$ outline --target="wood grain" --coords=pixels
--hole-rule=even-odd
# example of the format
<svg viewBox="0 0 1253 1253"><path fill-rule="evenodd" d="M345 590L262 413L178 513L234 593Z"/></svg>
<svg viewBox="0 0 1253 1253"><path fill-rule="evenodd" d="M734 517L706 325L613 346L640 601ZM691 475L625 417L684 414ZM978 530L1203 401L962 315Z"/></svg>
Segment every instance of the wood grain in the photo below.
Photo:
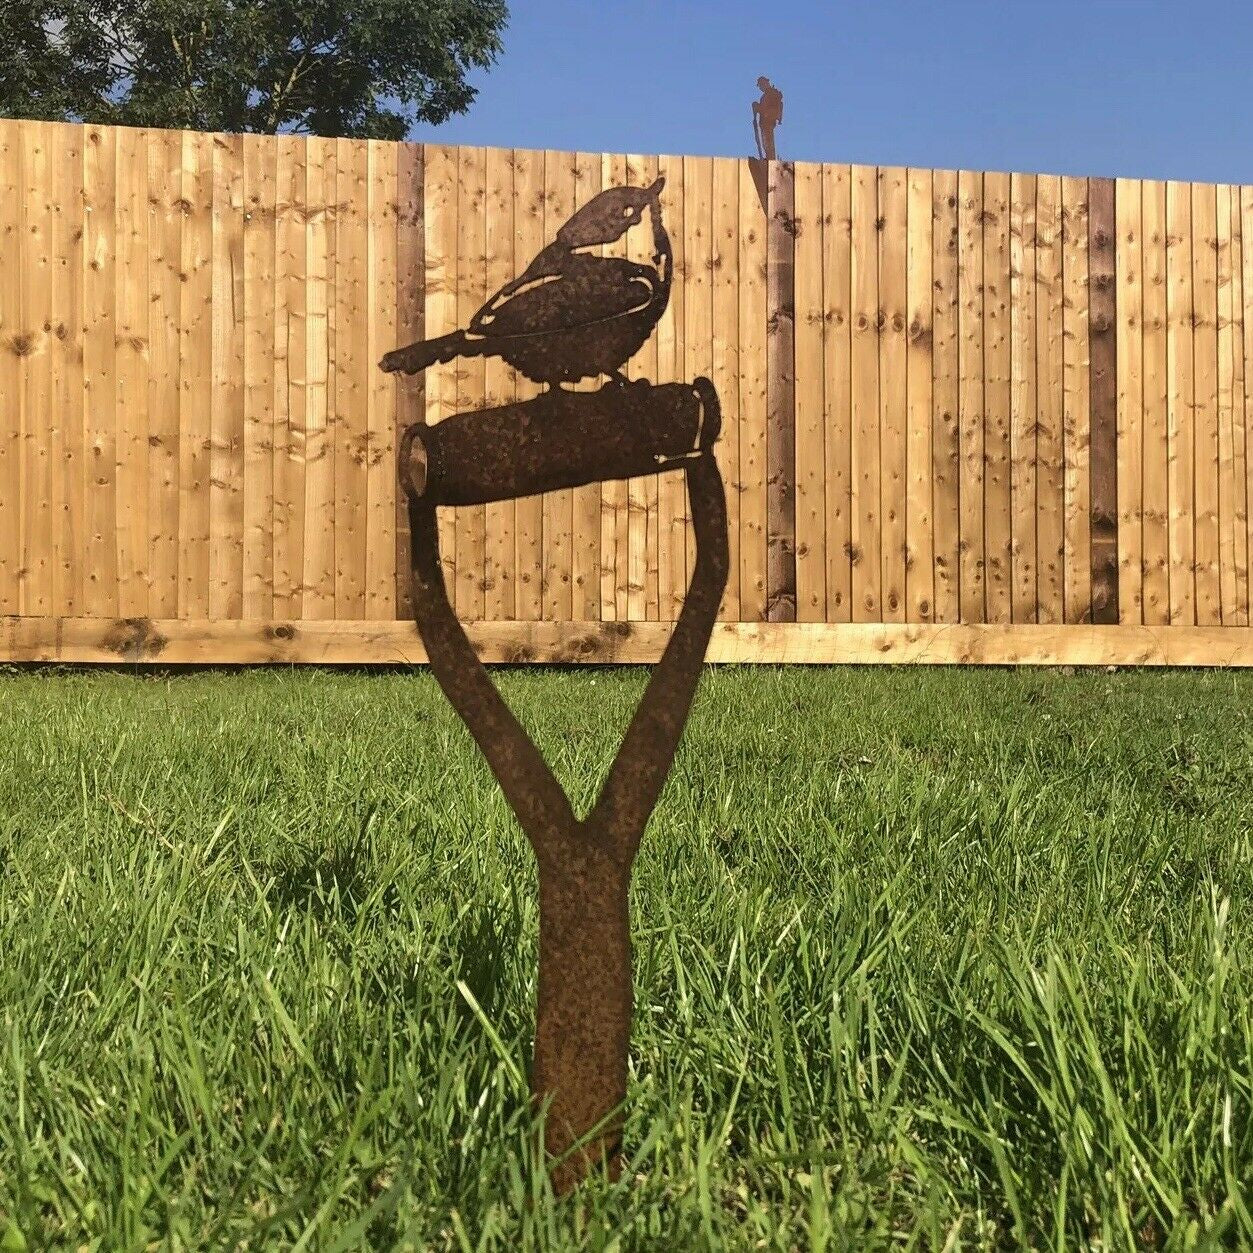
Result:
<svg viewBox="0 0 1253 1253"><path fill-rule="evenodd" d="M1167 435L1170 584L1170 624L1191 625L1197 622L1193 516L1194 496L1193 277L1192 197L1190 185L1173 181L1166 184L1167 237L1166 250L1167 284L1167 369L1168 390Z"/></svg>
<svg viewBox="0 0 1253 1253"><path fill-rule="evenodd" d="M116 278L116 130L89 126L84 135L84 307L83 378L88 497L84 559L86 567L85 615L110 617L118 613L118 552L115 540L118 419L114 383L116 348L114 293ZM0 608L16 613L19 485L19 429L15 423L8 432L0 429L0 537L7 537L13 557L12 580L7 583L3 572L5 538L0 538ZM0 351L0 388L6 396L17 397L16 356ZM16 318L15 288L0 282L0 340L5 339L6 302ZM0 124L0 172L9 169L4 124ZM0 206L7 256L9 244L8 225L16 220ZM0 197L5 187L17 187L15 178L0 183ZM177 432L178 400L176 396L173 416ZM5 469L6 448L11 449L8 474ZM177 320L182 308L173 311Z"/></svg>
<svg viewBox="0 0 1253 1253"><path fill-rule="evenodd" d="M683 292L680 271L684 229L684 203L683 158L664 156L658 157L658 174L666 179L660 202L663 222L674 254L671 295L657 328L657 382L677 382L682 378L684 365L682 344ZM684 476L673 472L659 475L657 532L658 616L663 622L676 619L686 591L686 492ZM576 538L589 528L599 509L599 486L576 492L576 512L583 520L576 527ZM576 580L583 569L591 586L598 577L599 548L589 546L581 562L576 556ZM599 158L586 158L590 194L599 189ZM736 498L732 516L736 517L735 551L739 554L739 488L728 485L728 493ZM587 595L583 613L575 608L576 616L594 620L594 597ZM727 379L717 380L723 400L725 421ZM737 434L741 421L738 409L739 378L735 380ZM737 282L735 319L738 328L738 302L740 289ZM739 364L739 336L736 330L737 368ZM738 593L739 576L736 570L733 575Z"/></svg>
<svg viewBox="0 0 1253 1253"><path fill-rule="evenodd" d="M767 219L758 199L750 164L746 161L740 165L739 193L744 225L740 238L739 263L739 390L741 414L740 449L740 581L741 617L746 621L762 621L766 618L767 416L766 342L767 336ZM686 275L676 263L676 282Z"/></svg>
<svg viewBox="0 0 1253 1253"><path fill-rule="evenodd" d="M271 146L261 137L249 135L243 141L244 212L243 255L245 300L244 326L242 602L241 617L262 620L273 613L274 587L274 449L276 437L275 401L276 237L277 173Z"/></svg>
<svg viewBox="0 0 1253 1253"><path fill-rule="evenodd" d="M906 618L907 394L907 209L908 205L907 170L899 167L883 167L878 172L879 190L879 384L881 564L881 620L901 623Z"/></svg>
<svg viewBox="0 0 1253 1253"><path fill-rule="evenodd" d="M1015 623L1037 622L1038 591L1037 504L1038 462L1037 458L1036 185L1035 176L1014 174L1011 181L1010 202L1010 390L1011 579L1011 615Z"/></svg>
<svg viewBox="0 0 1253 1253"><path fill-rule="evenodd" d="M983 245L984 325L984 523L985 603L987 622L1008 623L1012 618L1012 482L1010 458L1011 379L1012 369L1011 309L1010 204L1011 182L1009 174L989 172L984 175Z"/></svg>
<svg viewBox="0 0 1253 1253"><path fill-rule="evenodd" d="M488 299L486 249L486 152L483 148L460 147L457 154L457 227L455 241L456 291L455 327L465 328ZM475 505L456 509L452 515L456 538L454 603L458 617L464 621L481 620L485 614L486 560L486 505ZM453 413L471 412L484 406L486 391L486 358L469 357L455 361Z"/></svg>
<svg viewBox="0 0 1253 1253"><path fill-rule="evenodd" d="M1063 442L1065 509L1063 514L1065 622L1091 621L1090 444L1090 392L1088 179L1062 178L1062 227L1064 292L1063 309Z"/></svg>
<svg viewBox="0 0 1253 1253"><path fill-rule="evenodd" d="M149 612L158 617L172 617L178 614L180 454L179 433L179 404L181 365L180 320L183 214L181 200L182 141L178 131L152 131L148 145L148 208L150 239L149 273L151 330L147 404L150 416L148 494Z"/></svg>
<svg viewBox="0 0 1253 1253"><path fill-rule="evenodd" d="M0 422L0 614L15 615L19 612L22 559L22 488L23 426L25 416L23 350L26 342L21 304L20 253L24 243L23 218L22 125L0 118L0 252L8 278L0 282L0 395L3 399ZM108 440L112 438L112 358L104 358L99 346L106 341L112 346L112 239L113 133L107 132L109 161L101 162L101 131L95 127L88 134L89 163L85 171L85 188L96 217L90 218L85 244L88 268L85 382L89 425L98 433L108 417ZM108 389L107 403L98 399L96 393L102 384ZM101 164L107 172L107 183L101 183ZM99 540L90 554L99 559ZM91 608L98 612L99 600ZM92 499L104 496L99 490Z"/></svg>
<svg viewBox="0 0 1253 1253"><path fill-rule="evenodd" d="M1253 666L1253 628L1190 627L1182 628L1023 625L715 623L706 657L711 664L917 664L1081 666ZM0 617L0 659L15 662L99 663L167 666L216 664L422 665L427 658L414 624L392 620L365 622L311 621L206 621L54 617ZM670 637L669 624L509 623L469 623L466 630L481 660L489 664L540 662L591 664L656 663Z"/></svg>
<svg viewBox="0 0 1253 1253"><path fill-rule="evenodd" d="M933 379L932 402L933 522L935 553L935 622L954 623L960 621L960 354L959 275L960 223L958 207L958 176L956 171L935 171L933 178Z"/></svg>
<svg viewBox="0 0 1253 1253"><path fill-rule="evenodd" d="M149 443L148 383L150 259L147 158L148 131L136 129L117 131L115 208L117 215L117 250L115 272L115 411L120 417L116 446L116 530L119 610L125 616L148 614L148 521ZM49 501L50 483L46 471L47 442L43 441L37 454L28 456L23 491L27 501L23 562L27 592L21 612L38 614L50 599L46 578L47 549L35 553L29 545L41 507ZM208 346L202 335L180 353L184 373L204 386L198 401L196 435L207 442L210 399ZM38 280L39 250L44 228L38 218L29 218L22 277L25 310L27 292L48 294L49 288ZM40 130L27 131L33 144L22 149L29 215L42 203L38 190L47 180L38 151ZM199 189L188 225L190 232L207 247L211 224L212 184L207 179ZM207 272L189 281L193 292L203 293L208 314ZM23 320L40 327L51 319L33 307ZM207 139L192 141L205 166L210 159ZM47 349L31 354L29 370L48 361ZM37 375L26 382L30 393L39 394L41 382ZM207 617L207 551L204 613ZM188 316L182 317L181 326L188 329Z"/></svg>
<svg viewBox="0 0 1253 1253"><path fill-rule="evenodd" d="M766 362L767 388L767 579L766 618L771 622L796 621L796 448L794 240L796 232L794 169L789 162L770 162L768 171L767 312Z"/></svg>
<svg viewBox="0 0 1253 1253"><path fill-rule="evenodd" d="M826 528L824 412L823 208L821 166L798 162L794 167L794 395L795 449L794 454L795 516L796 618L800 621L824 621L826 616L825 532Z"/></svg>
<svg viewBox="0 0 1253 1253"><path fill-rule="evenodd" d="M1242 628L1249 622L1253 319L1253 191L1232 186L782 163L459 148L275 136L230 136L3 121L0 137L0 612L65 623L105 620L376 623L406 611L408 563L404 501L396 486L395 441L409 423L537 392L498 358L455 361L410 378L376 369L389 348L458 327L604 185L666 178L662 213L676 252L671 303L627 372L661 382L711 376L724 405L717 455L727 488L732 574L720 612L724 624L795 613L807 625L1102 626L1170 628ZM683 475L675 472L440 515L445 570L463 619L559 626L605 619L618 631L671 623L682 603L695 550ZM645 260L652 242L639 230L608 247Z"/></svg>
<svg viewBox="0 0 1253 1253"><path fill-rule="evenodd" d="M274 343L275 361L275 438L273 451L274 587L273 612L276 618L300 618L303 613L305 455L307 359L307 192L304 166L308 141L290 136L276 139L276 230ZM186 509L195 505L196 462L184 444L183 504ZM185 235L184 256L189 256Z"/></svg>
<svg viewBox="0 0 1253 1253"><path fill-rule="evenodd" d="M1166 185L1160 182L1143 182L1141 190L1142 319L1142 402L1143 408L1141 526L1142 566L1142 620L1147 625L1162 626L1170 622L1169 492L1169 444L1167 432L1168 392L1167 345L1167 256Z"/></svg>
<svg viewBox="0 0 1253 1253"><path fill-rule="evenodd" d="M367 411L365 456L366 470L366 525L365 618L377 619L397 616L397 583L405 567L397 560L401 551L397 536L398 500L396 454L397 386L377 365L383 354L401 341L397 339L398 279L398 158L401 146L381 141L368 142L366 199L367 251L364 292L367 320L363 368Z"/></svg>
<svg viewBox="0 0 1253 1253"><path fill-rule="evenodd" d="M823 392L826 601L824 621L850 621L852 593L851 464L852 404L851 395L851 279L852 269L851 168L847 165L822 166L823 277Z"/></svg>
<svg viewBox="0 0 1253 1253"><path fill-rule="evenodd" d="M932 507L934 477L932 412L933 398L933 241L932 222L934 187L930 170L911 169L908 174L907 334L907 430L906 581L905 620L924 623L934 620L935 554Z"/></svg>
<svg viewBox="0 0 1253 1253"><path fill-rule="evenodd" d="M958 176L959 259L958 264L959 311L959 515L960 612L963 623L986 621L984 512L985 439L985 365L984 358L985 318L984 313L983 174L964 170Z"/></svg>
<svg viewBox="0 0 1253 1253"><path fill-rule="evenodd" d="M1089 179L1089 321L1088 326L1090 445L1090 566L1092 622L1106 624L1119 622L1118 413L1116 241L1115 183L1112 179Z"/></svg>
<svg viewBox="0 0 1253 1253"><path fill-rule="evenodd" d="M1197 625L1218 625L1222 621L1219 564L1219 491L1217 287L1216 187L1204 184L1192 184L1193 277L1193 315L1194 527L1196 606Z"/></svg>
<svg viewBox="0 0 1253 1253"><path fill-rule="evenodd" d="M758 211L756 204L742 205L740 198L740 162L720 157L713 161L712 237L713 241L712 294L713 378L723 411L722 430L714 449L727 494L729 572L718 619L737 622L741 616L741 490L740 439L742 424L740 405L739 269L742 214ZM820 222L813 222L812 240L818 251L817 281L821 292L821 247ZM823 545L820 534L811 558L822 562ZM821 397L821 351L819 346L816 383ZM682 489L683 477L672 473L669 477ZM820 463L816 473L820 484L822 472ZM661 525L663 534L669 514ZM820 434L821 412L817 416ZM821 325L817 329L820 345Z"/></svg>
<svg viewBox="0 0 1253 1253"><path fill-rule="evenodd" d="M1144 621L1143 592L1144 573L1143 542L1143 484L1145 411L1144 344L1144 302L1143 187L1138 180L1118 179L1115 187L1117 352L1117 429L1118 591L1119 621L1130 624Z"/></svg>
<svg viewBox="0 0 1253 1253"><path fill-rule="evenodd" d="M1037 552L1038 622L1046 624L1060 623L1064 620L1065 506L1065 462L1064 313L1062 200L1061 179L1042 175L1037 178L1037 278L1036 329L1037 377Z"/></svg>
<svg viewBox="0 0 1253 1253"><path fill-rule="evenodd" d="M211 137L213 206L212 213L212 328L210 445L210 552L209 617L234 619L242 615L243 575L244 385L244 325L245 321L243 144L241 135L215 135ZM330 568L326 572L330 614L334 611ZM333 513L322 519L333 542ZM333 171L328 194L334 195Z"/></svg>
<svg viewBox="0 0 1253 1253"><path fill-rule="evenodd" d="M851 346L851 391L852 425L850 463L851 574L852 588L851 620L855 622L880 621L881 553L878 317L879 313L877 224L879 215L877 170L873 167L853 166L851 172L851 279L852 301Z"/></svg>
<svg viewBox="0 0 1253 1253"><path fill-rule="evenodd" d="M485 290L490 296L514 279L515 198L513 189L514 169L513 154L508 150L488 149L485 161ZM512 619L516 613L515 501L489 503L485 510L484 558L485 574L484 616L495 620ZM493 406L514 401L516 391L514 371L499 357L490 357L484 364L484 403ZM599 187L599 156L596 161L597 183ZM599 506L599 488L595 495Z"/></svg>

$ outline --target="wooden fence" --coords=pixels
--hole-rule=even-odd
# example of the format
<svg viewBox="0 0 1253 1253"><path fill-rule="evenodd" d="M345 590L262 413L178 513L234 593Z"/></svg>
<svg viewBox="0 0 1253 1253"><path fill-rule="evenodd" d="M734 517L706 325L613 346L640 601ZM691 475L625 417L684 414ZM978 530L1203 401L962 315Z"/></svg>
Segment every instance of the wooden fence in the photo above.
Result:
<svg viewBox="0 0 1253 1253"><path fill-rule="evenodd" d="M1249 581L1253 320L1253 188L1030 175L446 147L294 137L235 136L0 121L0 659L414 660L423 654L406 612L407 541L395 483L396 434L408 424L535 392L499 360L458 361L399 382L375 367L388 348L463 325L489 294L521 270L570 214L604 186L666 177L662 208L676 256L673 298L656 332L626 372L660 382L711 376L725 408L718 455L728 486L732 571L710 657L735 660L1253 663ZM649 660L659 653L684 593L693 547L681 474L674 473L440 513L447 580L486 658ZM651 242L634 229L620 247L645 259Z"/></svg>

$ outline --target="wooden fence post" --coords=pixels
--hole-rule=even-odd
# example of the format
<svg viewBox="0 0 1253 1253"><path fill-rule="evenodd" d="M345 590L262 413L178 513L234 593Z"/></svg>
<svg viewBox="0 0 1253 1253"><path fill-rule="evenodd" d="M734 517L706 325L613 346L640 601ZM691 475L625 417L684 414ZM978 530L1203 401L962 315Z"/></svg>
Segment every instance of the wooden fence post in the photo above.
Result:
<svg viewBox="0 0 1253 1253"><path fill-rule="evenodd" d="M1115 624L1119 623L1118 538L1117 355L1115 181L1107 178L1089 179L1089 280L1091 603L1092 623Z"/></svg>
<svg viewBox="0 0 1253 1253"><path fill-rule="evenodd" d="M790 162L770 162L768 166L767 207L767 578L766 619L773 622L795 622L796 616L795 497L796 483L795 450L794 275L794 243L796 224L794 205L794 168Z"/></svg>

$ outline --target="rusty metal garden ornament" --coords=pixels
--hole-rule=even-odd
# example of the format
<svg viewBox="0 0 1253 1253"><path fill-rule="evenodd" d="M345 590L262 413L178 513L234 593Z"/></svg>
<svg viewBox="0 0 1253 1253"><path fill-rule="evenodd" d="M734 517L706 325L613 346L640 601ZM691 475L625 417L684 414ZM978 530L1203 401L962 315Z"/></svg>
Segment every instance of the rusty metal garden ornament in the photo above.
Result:
<svg viewBox="0 0 1253 1253"><path fill-rule="evenodd" d="M627 381L620 368L644 343L667 306L671 280L671 247L660 218L661 179L648 188L618 187L601 192L569 220L520 277L496 293L465 330L389 352L382 369L416 372L461 355L498 355L550 390L529 401L454 416L436 425L409 427L399 452L401 482L408 496L415 618L436 680L481 749L535 852L539 892L539 973L532 1093L549 1104L545 1136L555 1190L565 1193L599 1160L618 1175L633 1002L627 890L636 853L682 735L728 574L727 516L723 484L712 450L721 423L717 394L706 377L687 384ZM698 553L684 604L594 807L580 820L545 761L496 690L450 604L440 564L436 507L475 504L660 471L685 474ZM655 247L651 267L591 251L616 239L649 215ZM606 374L611 380L592 393L564 390L561 383Z"/></svg>
<svg viewBox="0 0 1253 1253"><path fill-rule="evenodd" d="M777 156L774 138L775 129L783 121L783 94L765 75L756 80L762 96L752 104L753 123L758 159L775 160Z"/></svg>

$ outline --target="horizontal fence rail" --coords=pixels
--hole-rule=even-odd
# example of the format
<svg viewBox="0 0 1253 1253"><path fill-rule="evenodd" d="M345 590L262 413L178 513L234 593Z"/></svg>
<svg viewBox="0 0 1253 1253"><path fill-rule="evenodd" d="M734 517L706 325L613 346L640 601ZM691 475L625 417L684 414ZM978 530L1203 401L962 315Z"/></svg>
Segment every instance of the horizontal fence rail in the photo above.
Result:
<svg viewBox="0 0 1253 1253"><path fill-rule="evenodd" d="M603 187L665 178L661 212L676 254L673 293L660 324L625 373L663 383L711 377L724 410L717 455L727 485L732 566L710 658L729 660L919 660L1249 665L1253 315L1253 187L884 167L490 149L0 121L0 660L420 660L409 617L407 538L394 467L398 436L410 423L529 398L540 390L498 359L457 359L414 378L382 374L376 363L392 347L458 329ZM440 512L441 550L453 603L491 660L653 660L681 606L695 549L681 471ZM603 251L647 262L653 241L640 227Z"/></svg>

